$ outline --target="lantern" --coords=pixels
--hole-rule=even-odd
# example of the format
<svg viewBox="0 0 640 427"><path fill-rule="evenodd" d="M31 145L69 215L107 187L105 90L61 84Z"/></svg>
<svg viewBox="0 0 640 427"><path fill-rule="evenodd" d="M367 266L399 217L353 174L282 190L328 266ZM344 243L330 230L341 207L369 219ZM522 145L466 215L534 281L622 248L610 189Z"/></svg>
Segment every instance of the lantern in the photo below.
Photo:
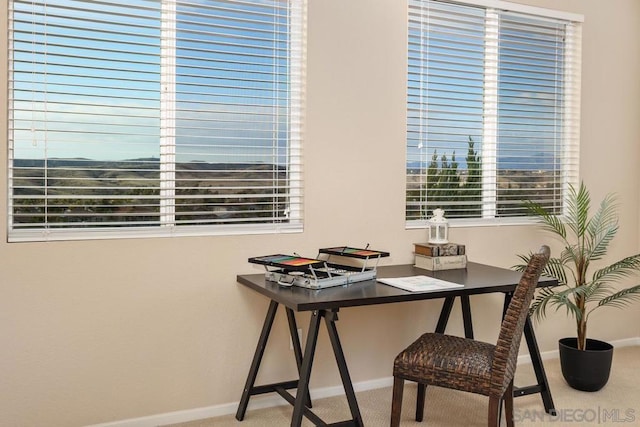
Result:
<svg viewBox="0 0 640 427"><path fill-rule="evenodd" d="M444 244L448 243L448 226L449 228L448 220L444 216L444 210L438 208L433 211L433 216L427 221L428 229L428 242L434 244Z"/></svg>

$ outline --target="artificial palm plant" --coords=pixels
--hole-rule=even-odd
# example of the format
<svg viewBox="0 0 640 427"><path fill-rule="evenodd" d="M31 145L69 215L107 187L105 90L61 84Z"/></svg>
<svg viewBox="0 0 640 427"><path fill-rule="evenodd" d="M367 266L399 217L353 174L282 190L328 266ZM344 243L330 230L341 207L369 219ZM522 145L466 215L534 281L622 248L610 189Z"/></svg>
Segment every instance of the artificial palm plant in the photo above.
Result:
<svg viewBox="0 0 640 427"><path fill-rule="evenodd" d="M582 182L577 192L571 185L566 202L567 212L565 217L556 216L538 203L530 201L525 203L529 212L539 217L544 230L551 233L562 241L564 247L559 257L552 257L547 264L544 274L558 278L558 287L543 288L532 304L531 311L536 318L541 319L545 317L547 308L564 309L576 321L578 350L586 350L588 320L592 312L600 308L609 307L623 308L634 300L640 299L640 284L620 290L613 286L619 281L640 271L640 254L629 256L607 266L599 268L589 275L592 262L602 260L607 252L609 245L619 229L618 220L618 205L614 195L610 194L605 197L594 214L590 216L591 201L589 192ZM519 256L525 264L514 266L518 270L522 272L528 261L529 256Z"/></svg>

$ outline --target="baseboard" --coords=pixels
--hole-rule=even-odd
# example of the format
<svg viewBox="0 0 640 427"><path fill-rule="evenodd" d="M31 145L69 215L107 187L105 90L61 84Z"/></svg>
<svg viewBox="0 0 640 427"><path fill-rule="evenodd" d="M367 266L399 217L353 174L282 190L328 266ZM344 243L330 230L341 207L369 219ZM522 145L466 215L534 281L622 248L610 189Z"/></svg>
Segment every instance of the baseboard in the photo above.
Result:
<svg viewBox="0 0 640 427"><path fill-rule="evenodd" d="M186 422L232 414L235 414L238 407L238 402L229 403L200 408L191 409L160 414L92 425L86 427L155 427L163 425ZM277 394L254 396L250 399L247 411L270 407L289 405L286 401ZM392 377L384 378L354 383L354 390L357 392L387 387L391 386L393 381ZM337 386L327 387L310 390L312 399L318 399L342 395L344 392L342 385Z"/></svg>
<svg viewBox="0 0 640 427"><path fill-rule="evenodd" d="M213 406L184 410L131 419L92 425L86 427L155 427L163 425L186 422L232 414L236 412L239 402L233 402ZM248 406L248 411L263 408L286 405L286 401L276 394L252 397ZM393 377L387 377L378 379L354 383L354 388L357 392L392 386ZM335 396L344 394L344 388L341 385L310 390L312 399L317 399ZM615 347L640 346L640 337L613 341L609 342ZM542 352L541 356L543 360L555 359L559 357L557 349L552 351ZM518 365L532 363L529 355L520 355L518 359Z"/></svg>

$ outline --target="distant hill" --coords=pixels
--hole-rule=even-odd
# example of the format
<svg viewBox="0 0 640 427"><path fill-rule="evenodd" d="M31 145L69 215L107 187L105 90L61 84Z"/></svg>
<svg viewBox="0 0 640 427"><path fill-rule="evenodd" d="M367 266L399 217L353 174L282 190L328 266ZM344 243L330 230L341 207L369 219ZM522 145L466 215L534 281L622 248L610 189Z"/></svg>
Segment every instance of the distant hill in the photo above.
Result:
<svg viewBox="0 0 640 427"><path fill-rule="evenodd" d="M143 158L127 159L115 161L101 160L95 160L84 158L62 159L49 159L46 161L49 168L105 169L160 169L160 158ZM243 163L213 163L198 161L192 161L188 162L180 162L176 163L176 169L186 171L218 171L241 170L276 170L287 171L285 166L269 164ZM45 163L44 159L15 159L13 163L15 168L19 169L24 168L43 168Z"/></svg>

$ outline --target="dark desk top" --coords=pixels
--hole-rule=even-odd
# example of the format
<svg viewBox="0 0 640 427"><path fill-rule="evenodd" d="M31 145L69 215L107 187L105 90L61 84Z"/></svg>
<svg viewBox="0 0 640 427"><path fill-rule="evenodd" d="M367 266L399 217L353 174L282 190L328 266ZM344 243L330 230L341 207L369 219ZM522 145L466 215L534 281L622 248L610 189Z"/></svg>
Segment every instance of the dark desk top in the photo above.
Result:
<svg viewBox="0 0 640 427"><path fill-rule="evenodd" d="M283 287L274 282L266 281L264 273L237 276L238 282L295 311L304 311L379 304L440 298L450 296L469 295L498 292L509 292L514 290L520 279L521 273L507 269L469 262L466 269L447 270L434 272L416 268L411 265L381 266L376 269L379 278L405 277L417 275L424 275L465 285L461 288L431 292L410 292L371 280L318 290L313 290L295 286ZM539 287L557 285L557 279L541 277L539 281Z"/></svg>

